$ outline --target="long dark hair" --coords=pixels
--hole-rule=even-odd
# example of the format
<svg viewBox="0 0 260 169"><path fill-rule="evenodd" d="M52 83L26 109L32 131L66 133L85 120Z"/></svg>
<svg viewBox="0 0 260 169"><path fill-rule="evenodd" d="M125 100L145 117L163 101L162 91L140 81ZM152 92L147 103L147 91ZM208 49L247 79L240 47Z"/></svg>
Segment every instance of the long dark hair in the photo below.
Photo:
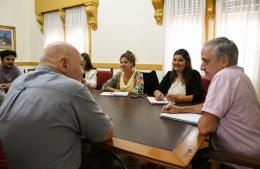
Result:
<svg viewBox="0 0 260 169"><path fill-rule="evenodd" d="M89 55L86 53L82 53L81 55L84 61L84 70L87 71L92 70L90 69L95 69L91 62Z"/></svg>
<svg viewBox="0 0 260 169"><path fill-rule="evenodd" d="M191 78L192 66L190 56L187 50L183 49L179 49L174 53L173 58L176 55L181 55L184 59L186 62L186 63L183 74L184 79L184 83L187 84L189 83ZM173 68L172 71L172 77L174 82L177 77L178 76L176 71Z"/></svg>

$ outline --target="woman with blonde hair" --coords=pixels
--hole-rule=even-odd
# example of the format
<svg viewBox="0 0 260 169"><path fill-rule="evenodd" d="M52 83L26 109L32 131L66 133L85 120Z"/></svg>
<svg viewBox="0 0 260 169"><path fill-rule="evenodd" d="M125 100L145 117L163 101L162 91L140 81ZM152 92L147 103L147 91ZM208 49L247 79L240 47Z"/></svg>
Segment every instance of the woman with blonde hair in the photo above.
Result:
<svg viewBox="0 0 260 169"><path fill-rule="evenodd" d="M122 54L120 58L120 65L121 71L119 72L110 79L105 83L103 84L102 89L104 91L127 91L134 94L143 94L144 81L143 80L143 74L140 72L135 70L135 66L136 60L135 56L131 51L127 50L126 53Z"/></svg>

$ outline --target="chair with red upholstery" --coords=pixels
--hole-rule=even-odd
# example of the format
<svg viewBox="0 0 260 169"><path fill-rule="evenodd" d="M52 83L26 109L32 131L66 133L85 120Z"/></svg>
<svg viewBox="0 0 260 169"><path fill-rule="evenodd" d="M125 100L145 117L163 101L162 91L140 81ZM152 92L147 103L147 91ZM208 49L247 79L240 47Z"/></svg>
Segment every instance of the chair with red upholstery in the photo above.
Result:
<svg viewBox="0 0 260 169"><path fill-rule="evenodd" d="M207 77L202 77L202 82L203 96L203 100L205 100L207 93L210 82L211 81L206 78Z"/></svg>
<svg viewBox="0 0 260 169"><path fill-rule="evenodd" d="M113 76L113 68L109 69L111 70L97 70L97 75L96 73L97 77L97 85L96 89L99 90L101 89L103 84L109 79Z"/></svg>
<svg viewBox="0 0 260 169"><path fill-rule="evenodd" d="M1 139L0 140L0 169L8 169L9 167L7 160L5 159L4 150Z"/></svg>

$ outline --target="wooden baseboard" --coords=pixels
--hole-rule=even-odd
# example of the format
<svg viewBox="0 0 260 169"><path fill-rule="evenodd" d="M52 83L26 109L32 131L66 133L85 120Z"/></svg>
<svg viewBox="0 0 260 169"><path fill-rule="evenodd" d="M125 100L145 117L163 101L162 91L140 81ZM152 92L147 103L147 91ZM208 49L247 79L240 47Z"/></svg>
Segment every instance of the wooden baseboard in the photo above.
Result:
<svg viewBox="0 0 260 169"><path fill-rule="evenodd" d="M136 67L137 69L146 70L160 70L158 71L162 70L162 65L160 64L137 64ZM99 68L109 68L118 69L120 68L118 63L93 63L94 67ZM34 67L38 66L39 62L32 61L30 62L15 62L16 65L21 66L34 66Z"/></svg>

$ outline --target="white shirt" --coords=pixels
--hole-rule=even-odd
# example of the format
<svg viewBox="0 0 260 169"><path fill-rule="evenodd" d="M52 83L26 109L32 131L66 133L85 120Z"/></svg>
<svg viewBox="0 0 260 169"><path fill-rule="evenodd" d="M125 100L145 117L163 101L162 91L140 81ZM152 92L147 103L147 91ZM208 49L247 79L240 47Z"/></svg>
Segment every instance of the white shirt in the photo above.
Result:
<svg viewBox="0 0 260 169"><path fill-rule="evenodd" d="M96 77L97 71L95 69L91 69L91 70L85 72L85 85L91 88L96 88L97 84L97 75Z"/></svg>
<svg viewBox="0 0 260 169"><path fill-rule="evenodd" d="M168 94L182 96L186 96L186 85L183 83L182 83L180 79L175 79L174 83L172 83L172 84L168 91Z"/></svg>

